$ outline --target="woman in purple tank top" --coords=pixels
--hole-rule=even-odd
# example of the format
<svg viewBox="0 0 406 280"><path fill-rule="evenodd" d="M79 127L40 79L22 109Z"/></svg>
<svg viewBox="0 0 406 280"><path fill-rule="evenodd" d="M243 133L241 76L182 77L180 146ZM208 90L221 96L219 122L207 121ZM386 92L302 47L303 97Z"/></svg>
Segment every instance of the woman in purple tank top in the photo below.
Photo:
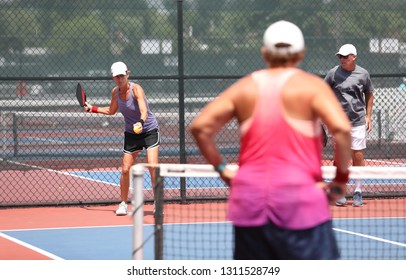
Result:
<svg viewBox="0 0 406 280"><path fill-rule="evenodd" d="M123 115L125 122L124 142L120 181L121 201L116 212L117 216L127 215L128 211L128 205L127 205L129 189L129 170L134 163L140 151L146 149L147 161L149 165L158 164L158 158L160 141L160 137L157 119L151 111L148 104L143 88L139 85L128 80L130 72L127 67L123 62L117 62L112 64L111 69L113 79L117 86L112 89L112 93L110 105L106 107L101 107L93 106L86 102L85 107L85 112L113 115L119 110ZM152 186L155 186L155 172L152 166L149 170L151 177Z"/></svg>

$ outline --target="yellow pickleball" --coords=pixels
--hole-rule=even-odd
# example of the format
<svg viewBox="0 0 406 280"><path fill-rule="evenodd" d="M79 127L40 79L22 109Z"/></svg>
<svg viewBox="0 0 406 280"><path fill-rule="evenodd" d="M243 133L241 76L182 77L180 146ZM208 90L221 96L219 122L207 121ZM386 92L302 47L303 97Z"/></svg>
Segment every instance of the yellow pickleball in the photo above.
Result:
<svg viewBox="0 0 406 280"><path fill-rule="evenodd" d="M138 134L141 133L142 129L142 126L138 125L134 125L133 128L134 133Z"/></svg>

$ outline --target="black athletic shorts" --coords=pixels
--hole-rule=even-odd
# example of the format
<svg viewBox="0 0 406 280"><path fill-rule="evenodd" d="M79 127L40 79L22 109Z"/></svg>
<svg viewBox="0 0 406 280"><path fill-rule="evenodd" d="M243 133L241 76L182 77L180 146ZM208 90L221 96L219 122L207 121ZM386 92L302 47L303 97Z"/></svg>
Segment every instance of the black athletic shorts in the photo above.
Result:
<svg viewBox="0 0 406 280"><path fill-rule="evenodd" d="M160 138L159 129L154 129L145 133L137 134L126 132L124 132L125 137L124 139L124 143L123 152L126 153L131 154L135 152L140 151L144 149L149 149L160 146Z"/></svg>
<svg viewBox="0 0 406 280"><path fill-rule="evenodd" d="M290 230L280 228L271 222L266 225L257 227L240 227L234 226L234 233L235 237L234 244L234 259L239 260L333 260L339 258L339 252L335 236L332 227L332 222L329 221L310 229L302 230Z"/></svg>

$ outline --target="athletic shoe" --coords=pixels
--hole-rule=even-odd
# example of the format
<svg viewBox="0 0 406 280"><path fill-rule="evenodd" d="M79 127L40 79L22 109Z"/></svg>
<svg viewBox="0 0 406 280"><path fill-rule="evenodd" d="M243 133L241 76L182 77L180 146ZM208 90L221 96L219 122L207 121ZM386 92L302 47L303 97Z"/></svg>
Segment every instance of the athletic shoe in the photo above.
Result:
<svg viewBox="0 0 406 280"><path fill-rule="evenodd" d="M347 201L345 197L342 198L336 201L336 206L344 206L345 205Z"/></svg>
<svg viewBox="0 0 406 280"><path fill-rule="evenodd" d="M361 207L363 205L362 200L362 196L361 192L355 192L353 196L353 202L352 206L359 207Z"/></svg>
<svg viewBox="0 0 406 280"><path fill-rule="evenodd" d="M127 205L124 201L120 203L118 209L116 211L116 215L119 216L127 215Z"/></svg>

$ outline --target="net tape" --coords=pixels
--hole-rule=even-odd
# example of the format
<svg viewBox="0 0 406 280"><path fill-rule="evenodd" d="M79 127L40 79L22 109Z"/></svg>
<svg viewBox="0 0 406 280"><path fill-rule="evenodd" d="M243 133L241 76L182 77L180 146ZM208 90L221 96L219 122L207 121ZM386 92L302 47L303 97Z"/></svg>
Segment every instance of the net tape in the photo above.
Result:
<svg viewBox="0 0 406 280"><path fill-rule="evenodd" d="M219 174L215 171L213 166L208 164L161 164L157 165L139 164L145 168L148 167L154 167L159 168L161 176L166 177L219 177ZM367 178L372 179L406 179L406 167L367 166L351 166L349 169L351 179L363 179ZM328 179L334 178L336 173L336 166L321 166L322 174L323 178ZM230 164L226 167L234 170L238 170L238 165Z"/></svg>

